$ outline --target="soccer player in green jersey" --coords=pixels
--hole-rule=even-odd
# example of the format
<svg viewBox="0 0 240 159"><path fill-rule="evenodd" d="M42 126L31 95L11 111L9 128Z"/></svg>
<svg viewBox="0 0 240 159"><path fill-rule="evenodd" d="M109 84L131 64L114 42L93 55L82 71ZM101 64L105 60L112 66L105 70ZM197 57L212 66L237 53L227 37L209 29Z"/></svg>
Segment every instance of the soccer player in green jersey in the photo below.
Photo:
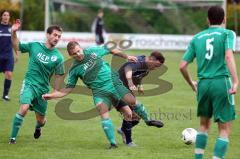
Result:
<svg viewBox="0 0 240 159"><path fill-rule="evenodd" d="M53 89L58 89L59 81L61 81L61 77L64 73L64 59L62 55L55 47L60 39L61 37L62 31L61 27L55 25L51 26L47 29L46 39L46 43L35 42L25 43L27 44L20 43L17 37L16 32L20 28L21 24L18 20L12 27L12 41L14 49L20 51L23 53L29 52L29 62L28 69L23 82L22 87L20 94L20 108L18 113L14 116L12 130L9 142L9 144L15 144L17 135L20 127L21 127L23 120L29 109L30 110L34 110L36 117L36 125L34 134L34 138L37 139L41 136L41 127L43 127L46 121L45 115L47 108L47 101L42 99L42 95L47 93L49 90L49 82L52 75L55 74L56 77L55 82L55 88Z"/></svg>
<svg viewBox="0 0 240 159"><path fill-rule="evenodd" d="M99 111L102 121L102 126L107 138L110 143L110 148L117 148L116 144L114 132L113 124L109 116L109 111L112 105L118 105L121 99L127 103L127 105L132 106L134 111L144 120L147 125L152 126L161 127L162 125L161 121L151 120L149 116L144 107L141 103L137 102L134 96L130 92L123 84L119 78L118 73L113 71L109 65L101 58L110 53L122 57L131 61L135 61L138 59L134 56L129 56L122 53L119 50L115 49L110 50L104 46L98 46L90 47L85 49L81 48L77 42L73 41L68 43L67 48L69 54L74 60L70 69L66 88L54 92L50 94L43 95L43 98L47 100L55 98L60 98L65 96L71 92L76 85L78 78L79 78L92 90L94 102ZM126 111L131 111L131 109L126 109L125 115L126 114L131 116L132 114Z"/></svg>
<svg viewBox="0 0 240 159"><path fill-rule="evenodd" d="M235 111L234 94L236 93L239 81L238 80L236 67L233 52L235 50L236 34L231 30L222 28L221 26L225 21L224 10L218 6L211 6L208 11L208 16L209 28L195 35L191 41L180 65L180 71L187 82L196 93L197 91L197 101L198 103L197 114L200 118L200 127L196 138L195 151L195 159L202 159L203 157L208 138L208 132L210 128L211 119L213 116L215 122L218 124L219 136L216 140L214 151L213 159L223 159L228 147L231 123L235 118ZM193 81L187 69L188 64L192 62L196 57L198 80L198 82Z"/></svg>

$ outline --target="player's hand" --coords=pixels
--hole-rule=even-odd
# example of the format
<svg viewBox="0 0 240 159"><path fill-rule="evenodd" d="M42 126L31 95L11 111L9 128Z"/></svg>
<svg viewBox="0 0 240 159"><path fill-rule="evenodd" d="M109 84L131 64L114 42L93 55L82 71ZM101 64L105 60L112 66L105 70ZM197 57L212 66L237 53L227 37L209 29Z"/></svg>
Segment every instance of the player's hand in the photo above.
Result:
<svg viewBox="0 0 240 159"><path fill-rule="evenodd" d="M192 82L191 86L193 91L196 92L197 92L197 85L198 85L197 81L192 81Z"/></svg>
<svg viewBox="0 0 240 159"><path fill-rule="evenodd" d="M138 90L139 96L140 94L144 95L144 90L143 85L138 85Z"/></svg>
<svg viewBox="0 0 240 159"><path fill-rule="evenodd" d="M232 88L230 89L229 90L229 94L236 94L237 92L237 90L238 84L233 84Z"/></svg>
<svg viewBox="0 0 240 159"><path fill-rule="evenodd" d="M12 31L14 32L18 30L20 30L21 24L20 18L19 20L18 18L12 26Z"/></svg>
<svg viewBox="0 0 240 159"><path fill-rule="evenodd" d="M128 61L135 62L137 62L137 57L133 56L129 56L129 54L127 57Z"/></svg>
<svg viewBox="0 0 240 159"><path fill-rule="evenodd" d="M42 99L46 100L50 100L53 99L51 94L44 94L43 96L42 94Z"/></svg>
<svg viewBox="0 0 240 159"><path fill-rule="evenodd" d="M133 91L137 89L135 85L131 82L129 82L128 85L130 90Z"/></svg>

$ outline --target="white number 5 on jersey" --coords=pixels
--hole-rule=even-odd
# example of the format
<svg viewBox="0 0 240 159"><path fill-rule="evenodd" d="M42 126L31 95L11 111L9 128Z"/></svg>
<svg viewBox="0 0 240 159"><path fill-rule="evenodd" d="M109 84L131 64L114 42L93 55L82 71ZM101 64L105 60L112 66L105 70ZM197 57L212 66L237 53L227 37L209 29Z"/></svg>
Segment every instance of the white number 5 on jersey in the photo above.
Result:
<svg viewBox="0 0 240 159"><path fill-rule="evenodd" d="M206 53L205 57L206 59L211 60L211 59L213 55L213 48L214 50L212 43L214 40L214 38L210 38L212 39L207 39L206 42Z"/></svg>

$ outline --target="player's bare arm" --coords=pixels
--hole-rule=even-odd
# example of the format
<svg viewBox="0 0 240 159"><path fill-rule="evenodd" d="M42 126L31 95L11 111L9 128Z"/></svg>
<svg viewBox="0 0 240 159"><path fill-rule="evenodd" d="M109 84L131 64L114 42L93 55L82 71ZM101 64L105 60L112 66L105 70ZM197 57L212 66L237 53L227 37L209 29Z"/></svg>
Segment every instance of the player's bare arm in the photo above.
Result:
<svg viewBox="0 0 240 159"><path fill-rule="evenodd" d="M49 94L46 94L42 95L42 98L45 100L49 100L57 98L61 98L69 94L73 89L74 88L64 88L59 91L55 90L55 91Z"/></svg>
<svg viewBox="0 0 240 159"><path fill-rule="evenodd" d="M17 56L19 49L19 38L18 40L16 32L20 29L21 25L21 23L19 19L15 20L17 21L12 25L12 43L14 50Z"/></svg>
<svg viewBox="0 0 240 159"><path fill-rule="evenodd" d="M237 70L234 57L233 52L232 50L228 49L225 54L225 58L227 65L232 77L233 82L233 86L232 87L229 91L230 94L235 94L237 91L238 86L239 82L237 74Z"/></svg>
<svg viewBox="0 0 240 159"><path fill-rule="evenodd" d="M113 49L109 52L111 52L111 54L115 55L128 60L128 61L137 62L137 57L128 55L121 52L121 51L117 49Z"/></svg>
<svg viewBox="0 0 240 159"><path fill-rule="evenodd" d="M64 82L64 76L62 75L55 75L54 87L54 91L59 91L60 89L60 87L63 80Z"/></svg>
<svg viewBox="0 0 240 159"><path fill-rule="evenodd" d="M188 64L188 62L183 60L183 62L182 60L179 67L181 74L182 74L184 78L191 87L193 90L194 91L196 92L197 90L197 82L192 80L192 79L189 73L187 68Z"/></svg>
<svg viewBox="0 0 240 159"><path fill-rule="evenodd" d="M136 90L136 86L134 84L132 80L132 68L130 66L126 66L124 70L125 72L125 74L128 84L130 90Z"/></svg>

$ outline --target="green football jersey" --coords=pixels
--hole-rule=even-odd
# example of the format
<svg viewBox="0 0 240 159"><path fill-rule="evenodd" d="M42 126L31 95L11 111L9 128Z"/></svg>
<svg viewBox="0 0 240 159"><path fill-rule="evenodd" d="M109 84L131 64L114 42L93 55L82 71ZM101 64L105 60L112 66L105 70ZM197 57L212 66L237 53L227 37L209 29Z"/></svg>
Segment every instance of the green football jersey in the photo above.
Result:
<svg viewBox="0 0 240 159"><path fill-rule="evenodd" d="M236 34L232 31L218 26L213 26L195 35L193 39L191 41L189 45L187 50L184 55L183 58L184 61L191 62L196 58L196 60L198 68L197 73L198 71L198 77L199 79L206 78L213 78L221 76L229 76L229 72L227 66L226 67L225 55L225 51L229 49L235 51Z"/></svg>
<svg viewBox="0 0 240 159"><path fill-rule="evenodd" d="M44 43L35 42L32 42L24 44L20 43L19 48L22 53L24 53L28 52L29 54L29 58L28 69L26 73L24 81L29 84L33 86L35 90L39 93L45 93L49 91L49 85L50 79L53 74L60 75L64 74L64 59L62 55L56 48L52 49L48 49L44 44Z"/></svg>
<svg viewBox="0 0 240 159"><path fill-rule="evenodd" d="M90 89L101 88L108 85L112 80L112 72L111 68L108 63L103 60L102 58L103 56L108 54L110 50L105 47L97 46L93 46L95 47L90 47L83 50L84 55L84 59L81 61L74 60L71 67L69 71L68 78L67 87L75 87L76 84L79 77L83 82L83 83L89 87Z"/></svg>

